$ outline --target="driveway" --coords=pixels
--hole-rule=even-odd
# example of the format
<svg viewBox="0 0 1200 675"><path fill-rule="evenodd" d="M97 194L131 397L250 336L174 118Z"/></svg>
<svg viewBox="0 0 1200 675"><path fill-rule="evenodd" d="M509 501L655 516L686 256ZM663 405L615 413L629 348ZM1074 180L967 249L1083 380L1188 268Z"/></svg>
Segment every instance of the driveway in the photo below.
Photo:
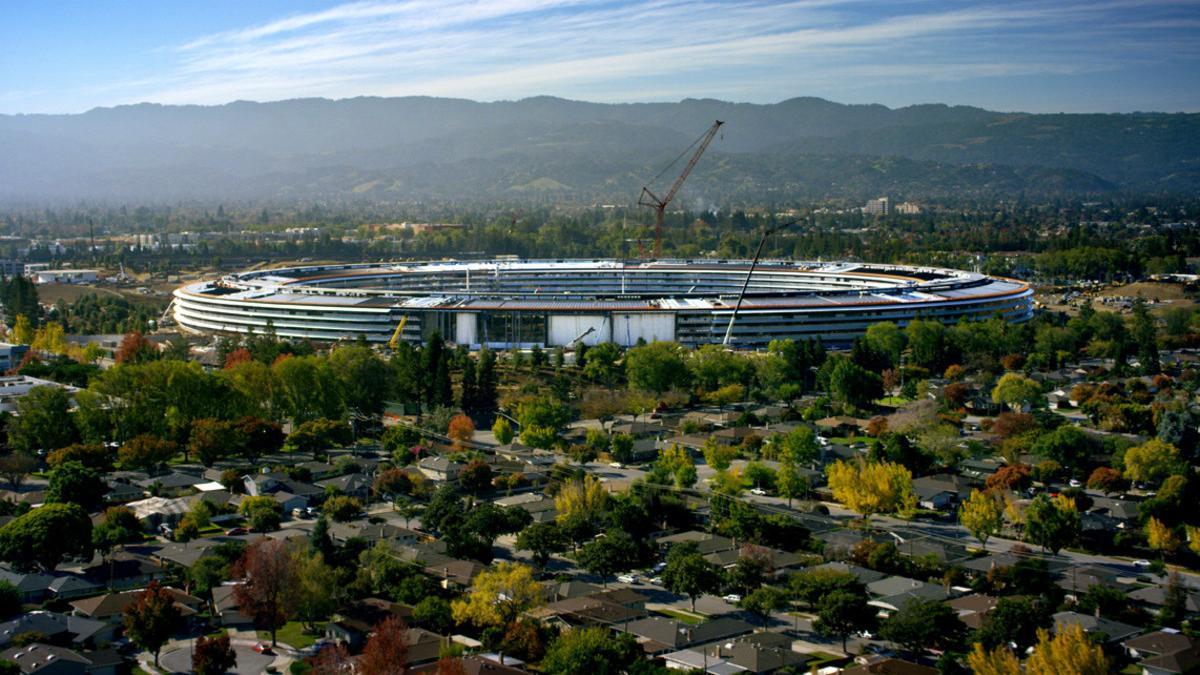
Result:
<svg viewBox="0 0 1200 675"><path fill-rule="evenodd" d="M256 653L250 646L234 643L233 647L237 657L237 665L232 672L241 675L257 675L263 672L275 659L276 655L265 655ZM160 655L160 668L166 672L184 674L192 672L191 651L191 644L187 643L184 647Z"/></svg>

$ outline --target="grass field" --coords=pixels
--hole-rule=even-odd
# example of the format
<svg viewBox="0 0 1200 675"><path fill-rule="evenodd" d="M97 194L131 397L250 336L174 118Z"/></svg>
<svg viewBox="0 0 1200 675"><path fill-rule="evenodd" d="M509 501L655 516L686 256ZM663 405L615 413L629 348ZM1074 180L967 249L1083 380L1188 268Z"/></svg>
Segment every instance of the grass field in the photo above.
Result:
<svg viewBox="0 0 1200 675"><path fill-rule="evenodd" d="M659 609L654 612L663 615L689 625L696 625L703 622L706 618L700 615L677 610L665 609Z"/></svg>
<svg viewBox="0 0 1200 675"><path fill-rule="evenodd" d="M302 649L311 645L321 636L319 632L316 634L310 634L304 631L303 625L299 622L293 621L289 621L277 631L277 641L288 645L297 649ZM257 631L258 637L264 640L270 640L270 633L267 631ZM318 632L321 628L321 624L318 624Z"/></svg>

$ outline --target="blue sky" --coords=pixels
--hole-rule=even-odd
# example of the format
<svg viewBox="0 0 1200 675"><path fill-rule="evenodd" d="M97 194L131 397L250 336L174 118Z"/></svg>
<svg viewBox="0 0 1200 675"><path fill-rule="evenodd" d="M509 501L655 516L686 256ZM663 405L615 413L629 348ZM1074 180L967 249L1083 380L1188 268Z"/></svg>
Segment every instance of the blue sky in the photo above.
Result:
<svg viewBox="0 0 1200 675"><path fill-rule="evenodd" d="M694 1L596 2L581 0L386 0L343 3L308 0L98 1L3 0L0 6L0 112L79 112L95 107L141 102L217 104L239 99L272 100L311 96L329 97L426 95L498 100L545 94L592 101L668 101L697 96L752 102L774 102L796 96L818 96L837 101L898 106L927 102L975 105L991 109L1048 112L1200 111L1200 0L1014 0L982 3L929 0Z"/></svg>

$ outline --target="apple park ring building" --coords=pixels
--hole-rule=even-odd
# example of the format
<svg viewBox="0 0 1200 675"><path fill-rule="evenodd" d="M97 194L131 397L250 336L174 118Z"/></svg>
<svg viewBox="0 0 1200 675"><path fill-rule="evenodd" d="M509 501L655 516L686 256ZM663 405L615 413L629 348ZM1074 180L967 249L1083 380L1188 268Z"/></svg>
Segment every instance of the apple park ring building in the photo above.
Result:
<svg viewBox="0 0 1200 675"><path fill-rule="evenodd" d="M444 261L309 265L229 274L219 279L186 284L174 291L173 316L183 331L213 335L273 333L280 337L328 342L362 337L376 345L398 337L414 344L437 332L458 344L502 348L610 343L626 346L663 339L691 346L722 342L752 263L746 260L543 260L497 259L478 261ZM950 323L999 317L1014 323L1030 319L1033 311L1032 289L1021 281L943 268L842 262L761 261L754 270L738 310L730 345L742 349L764 348L772 339L819 339L833 347L848 345L872 323L889 320L901 325L918 318Z"/></svg>

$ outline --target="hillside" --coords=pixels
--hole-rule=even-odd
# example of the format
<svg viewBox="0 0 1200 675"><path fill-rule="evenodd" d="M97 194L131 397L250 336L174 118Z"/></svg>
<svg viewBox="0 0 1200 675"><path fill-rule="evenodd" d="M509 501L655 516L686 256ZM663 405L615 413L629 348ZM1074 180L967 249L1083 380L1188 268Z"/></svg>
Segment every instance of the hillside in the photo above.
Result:
<svg viewBox="0 0 1200 675"><path fill-rule="evenodd" d="M268 103L237 102L213 107L143 104L93 110L79 115L0 115L0 200L241 198L248 199L413 199L432 198L632 201L643 181L657 173L716 118L728 122L681 197L699 202L827 197L860 199L883 192L916 199L946 195L1069 196L1115 192L1188 192L1200 187L1200 114L1043 115L992 112L976 108L927 105L891 109L878 105L845 105L808 97L764 105L690 99L675 103L607 105L541 97L512 102L478 103L464 99L412 98L301 99Z"/></svg>

